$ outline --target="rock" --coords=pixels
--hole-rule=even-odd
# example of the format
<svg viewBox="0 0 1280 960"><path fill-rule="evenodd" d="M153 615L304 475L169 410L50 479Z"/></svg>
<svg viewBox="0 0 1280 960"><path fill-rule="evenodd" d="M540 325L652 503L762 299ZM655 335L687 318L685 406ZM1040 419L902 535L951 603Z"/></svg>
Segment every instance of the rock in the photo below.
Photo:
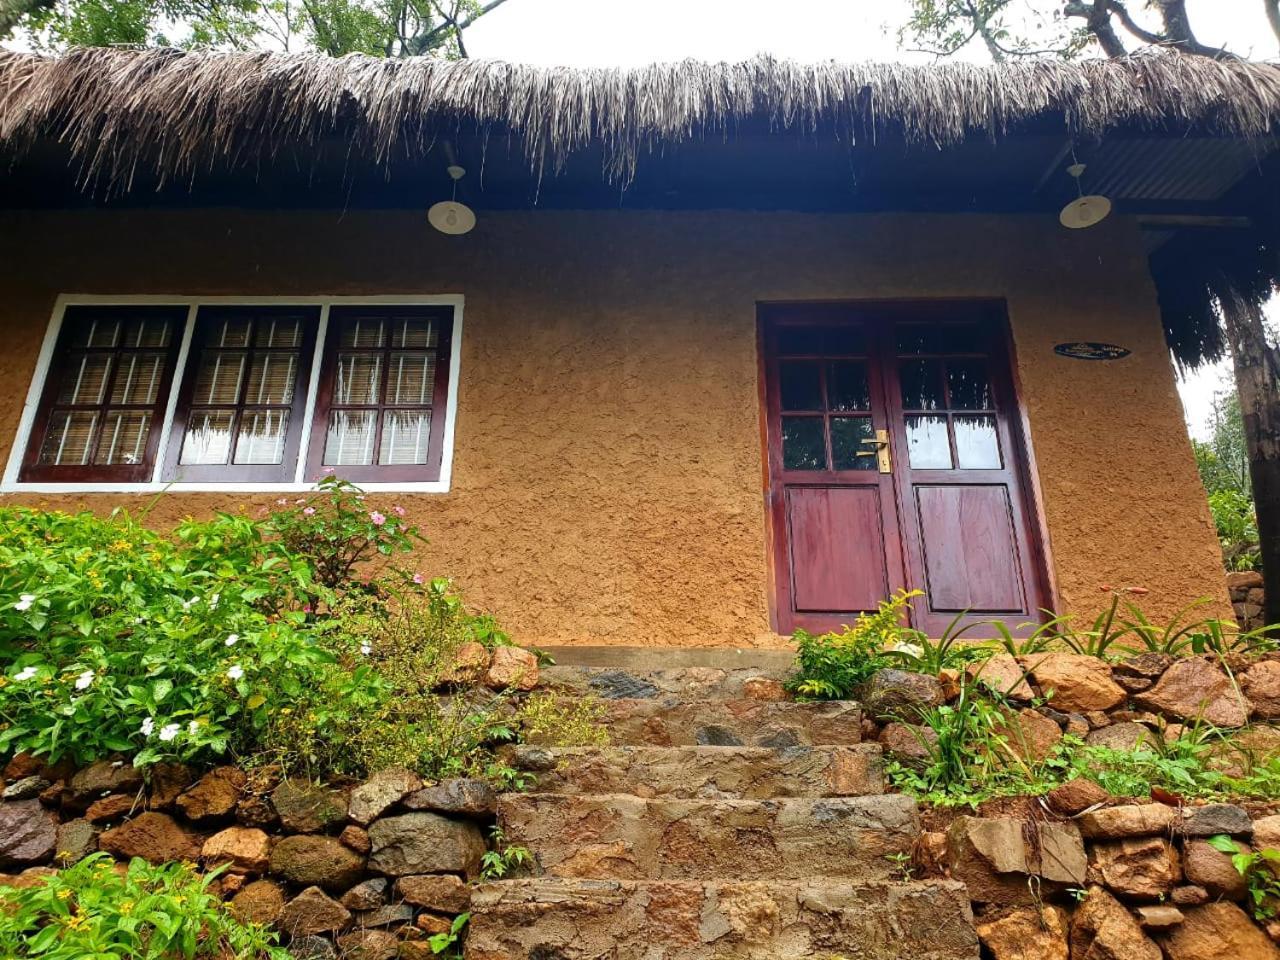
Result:
<svg viewBox="0 0 1280 960"><path fill-rule="evenodd" d="M1065 711L1105 711L1124 701L1126 697L1125 691L1112 680L1110 670L1106 662L1097 658L1078 654L1050 653L1025 658L1034 679L1053 707Z"/></svg>
<svg viewBox="0 0 1280 960"><path fill-rule="evenodd" d="M343 960L394 960L399 955L400 943L396 936L386 931L365 929L340 936L336 939Z"/></svg>
<svg viewBox="0 0 1280 960"><path fill-rule="evenodd" d="M110 793L135 793L143 786L143 774L126 761L104 759L93 763L73 775L67 785L71 805L77 809L83 809L94 800Z"/></svg>
<svg viewBox="0 0 1280 960"><path fill-rule="evenodd" d="M867 683L863 695L864 705L870 714L880 720L900 720L909 722L917 720L923 710L942 705L945 701L941 685L935 677L896 669L883 669L876 672Z"/></svg>
<svg viewBox="0 0 1280 960"><path fill-rule="evenodd" d="M496 811L497 797L491 786L483 780L468 778L453 778L424 788L404 797L403 805L410 810L421 810L471 816L490 816Z"/></svg>
<svg viewBox="0 0 1280 960"><path fill-rule="evenodd" d="M340 899L343 906L354 911L365 911L372 910L384 905L386 901L386 893L390 882L384 878L374 878L357 884L345 893Z"/></svg>
<svg viewBox="0 0 1280 960"><path fill-rule="evenodd" d="M1131 752L1142 742L1154 742L1157 736L1145 725L1135 722L1119 722L1091 731L1086 738L1086 743L1090 746L1097 746L1123 752Z"/></svg>
<svg viewBox="0 0 1280 960"><path fill-rule="evenodd" d="M349 825L343 829L338 838L341 843L358 853L366 855L370 852L371 846L367 832L361 827L354 825Z"/></svg>
<svg viewBox="0 0 1280 960"><path fill-rule="evenodd" d="M50 781L38 775L31 775L18 780L6 786L0 794L0 798L6 801L15 800L22 800L35 798L52 785Z"/></svg>
<svg viewBox="0 0 1280 960"><path fill-rule="evenodd" d="M261 874L267 870L270 862L271 843L267 833L255 828L235 826L223 830L209 838L202 848L201 857L207 867L229 863L232 872L251 874Z"/></svg>
<svg viewBox="0 0 1280 960"><path fill-rule="evenodd" d="M13 756L6 764L3 770L3 779L7 781L14 781L40 775L45 765L39 758L26 751L21 751Z"/></svg>
<svg viewBox="0 0 1280 960"><path fill-rule="evenodd" d="M100 799L91 804L85 812L85 818L93 823L103 823L121 819L132 812L138 799L135 795L114 794Z"/></svg>
<svg viewBox="0 0 1280 960"><path fill-rule="evenodd" d="M500 646L493 651L492 658L484 679L486 686L496 690L515 689L528 691L536 688L539 678L539 671L537 659L533 654L518 647Z"/></svg>
<svg viewBox="0 0 1280 960"><path fill-rule="evenodd" d="M1112 665L1113 675L1117 674L1156 680L1176 661L1172 655L1156 652L1149 652L1130 657L1118 663Z"/></svg>
<svg viewBox="0 0 1280 960"><path fill-rule="evenodd" d="M961 679L965 676L963 671L952 668L943 668L938 671L937 676L944 698L949 703L959 697L962 689Z"/></svg>
<svg viewBox="0 0 1280 960"><path fill-rule="evenodd" d="M440 913L459 914L467 911L470 907L471 891L458 877L451 875L410 875L397 878L395 888L396 896L413 905Z"/></svg>
<svg viewBox="0 0 1280 960"><path fill-rule="evenodd" d="M1194 885L1177 886L1173 891L1170 898L1172 902L1180 906L1197 906L1208 902L1210 898L1208 891L1201 887Z"/></svg>
<svg viewBox="0 0 1280 960"><path fill-rule="evenodd" d="M482 644L469 642L461 645L454 654L452 664L441 673L440 682L447 684L470 684L479 683L484 677L490 663L490 653Z"/></svg>
<svg viewBox="0 0 1280 960"><path fill-rule="evenodd" d="M1209 804L1202 806L1184 808L1182 822L1178 831L1185 837L1207 837L1223 834L1234 836L1250 836L1253 832L1253 824L1246 811L1241 807L1231 804Z"/></svg>
<svg viewBox="0 0 1280 960"><path fill-rule="evenodd" d="M292 937L297 937L344 929L351 921L351 913L317 886L309 886L283 907L278 923L279 928Z"/></svg>
<svg viewBox="0 0 1280 960"><path fill-rule="evenodd" d="M100 830L88 821L83 819L66 821L57 827L55 845L55 860L60 865L67 866L75 863L97 850Z"/></svg>
<svg viewBox="0 0 1280 960"><path fill-rule="evenodd" d="M1163 804L1129 805L1105 808L1081 815L1077 821L1083 836L1090 839L1117 839L1168 834L1178 817L1178 812L1173 808Z"/></svg>
<svg viewBox="0 0 1280 960"><path fill-rule="evenodd" d="M459 873L469 877L477 873L486 847L482 834L476 824L450 820L432 813L418 812L379 820L370 827L369 834L372 848L368 866L371 870L394 877L425 873Z"/></svg>
<svg viewBox="0 0 1280 960"><path fill-rule="evenodd" d="M423 781L415 774L402 768L390 768L376 773L365 782L352 790L349 798L347 816L361 826L366 826L390 809L409 793L421 789Z"/></svg>
<svg viewBox="0 0 1280 960"><path fill-rule="evenodd" d="M224 899L228 898L239 892L247 882L248 878L242 874L228 872L219 875L213 882L212 886L216 886Z"/></svg>
<svg viewBox="0 0 1280 960"><path fill-rule="evenodd" d="M1187 840L1183 847L1183 865L1186 879L1189 883L1203 887L1210 897L1241 901L1247 894L1247 885L1245 879L1235 868L1229 855L1219 851L1203 839ZM1249 852L1249 847L1237 841L1237 849L1243 853Z"/></svg>
<svg viewBox="0 0 1280 960"><path fill-rule="evenodd" d="M1097 886L1090 886L1084 900L1072 917L1070 929L1070 953L1072 960L1161 960L1161 949L1145 935L1137 922L1127 909L1105 890Z"/></svg>
<svg viewBox="0 0 1280 960"><path fill-rule="evenodd" d="M0 868L23 867L48 861L55 852L58 819L43 807L37 798L0 803Z"/></svg>
<svg viewBox="0 0 1280 960"><path fill-rule="evenodd" d="M1241 678L1241 686L1244 694L1253 706L1255 717L1265 720L1280 719L1280 662L1270 660L1259 662L1250 667Z"/></svg>
<svg viewBox="0 0 1280 960"><path fill-rule="evenodd" d="M769 702L779 702L789 699L786 689L780 681L765 677L752 677L744 680L742 687L742 694L746 699Z"/></svg>
<svg viewBox="0 0 1280 960"><path fill-rule="evenodd" d="M1034 826L1036 843L1028 844L1023 821L1011 818L962 817L953 821L947 832L947 862L952 876L967 884L971 900L985 903L1020 904L1032 902L1026 877L1029 873L1046 881L1079 886L1085 881L1087 864L1082 839L1074 824L1039 823Z"/></svg>
<svg viewBox="0 0 1280 960"><path fill-rule="evenodd" d="M1085 716L1076 712L1067 714L1067 721L1064 726L1064 733L1077 737L1083 738L1090 732L1091 728Z"/></svg>
<svg viewBox="0 0 1280 960"><path fill-rule="evenodd" d="M311 935L297 938L292 941L288 949L290 955L296 960L335 960L337 952L333 944L327 939L321 936Z"/></svg>
<svg viewBox="0 0 1280 960"><path fill-rule="evenodd" d="M1095 805L1107 802L1110 798L1110 794L1097 784L1083 777L1078 777L1050 791L1046 798L1051 809L1058 814L1072 817Z"/></svg>
<svg viewBox="0 0 1280 960"><path fill-rule="evenodd" d="M1120 895L1145 900L1157 900L1166 896L1182 878L1180 860L1176 850L1170 843L1158 836L1097 843L1091 849L1091 862L1107 888Z"/></svg>
<svg viewBox="0 0 1280 960"><path fill-rule="evenodd" d="M272 804L284 829L291 833L317 833L342 824L347 818L347 803L342 795L325 787L296 780L286 780L276 787L271 795Z"/></svg>
<svg viewBox="0 0 1280 960"><path fill-rule="evenodd" d="M407 904L388 904L360 913L357 918L357 925L363 927L385 927L413 922L415 912L413 907Z"/></svg>
<svg viewBox="0 0 1280 960"><path fill-rule="evenodd" d="M910 762L928 760L930 756L930 748L937 744L937 735L931 728L920 725L895 722L890 722L881 730L878 739L885 752L902 761Z"/></svg>
<svg viewBox="0 0 1280 960"><path fill-rule="evenodd" d="M1062 732L1056 723L1050 719L1029 708L1025 708L1015 715L1014 722L1005 723L1001 731L1006 738L1010 749L1022 759L1037 762L1048 757L1062 737Z"/></svg>
<svg viewBox="0 0 1280 960"><path fill-rule="evenodd" d="M149 780L150 794L148 800L148 809L165 810L173 806L179 796L190 787L194 779L191 771L184 763L158 763L146 768Z"/></svg>
<svg viewBox="0 0 1280 960"><path fill-rule="evenodd" d="M334 892L348 889L360 880L365 868L365 858L331 837L302 834L286 837L275 844L270 857L270 872L300 886L316 886Z"/></svg>
<svg viewBox="0 0 1280 960"><path fill-rule="evenodd" d="M278 825L279 820L268 796L256 795L250 795L242 798L236 806L235 815L235 820L243 826L256 827L262 829L271 829Z"/></svg>
<svg viewBox="0 0 1280 960"><path fill-rule="evenodd" d="M1263 575L1257 571L1233 571L1226 574L1226 583L1229 591L1247 591L1251 589L1259 589L1263 587Z"/></svg>
<svg viewBox="0 0 1280 960"><path fill-rule="evenodd" d="M1141 926L1146 930L1164 931L1182 923L1185 918L1181 910L1171 905L1147 905L1138 907L1135 912Z"/></svg>
<svg viewBox="0 0 1280 960"><path fill-rule="evenodd" d="M1027 680L1025 670L1012 655L1005 653L997 653L986 660L968 664L964 670L969 678L984 684L997 692L1015 699L1030 700L1034 697L1034 692Z"/></svg>
<svg viewBox="0 0 1280 960"><path fill-rule="evenodd" d="M1241 727L1248 721L1249 704L1235 688L1227 674L1213 663L1199 658L1189 658L1176 661L1163 675L1153 688L1135 698L1140 705L1177 720L1195 721L1199 720L1220 727Z"/></svg>
<svg viewBox="0 0 1280 960"><path fill-rule="evenodd" d="M1146 691L1152 687L1155 681L1148 678L1131 676L1113 673L1113 680L1123 689L1130 694L1134 694Z"/></svg>
<svg viewBox="0 0 1280 960"><path fill-rule="evenodd" d="M1280 815L1274 815L1253 820L1253 843L1256 849L1260 850L1267 849L1273 849L1280 850Z"/></svg>
<svg viewBox="0 0 1280 960"><path fill-rule="evenodd" d="M1267 936L1240 908L1231 903L1219 902L1197 907L1186 912L1184 922L1174 929L1163 943L1168 960L1280 960L1280 950Z"/></svg>
<svg viewBox="0 0 1280 960"><path fill-rule="evenodd" d="M229 816L235 809L247 779L244 772L235 767L225 766L213 770L203 777L192 787L177 797L176 806L190 821L197 822L213 820Z"/></svg>
<svg viewBox="0 0 1280 960"><path fill-rule="evenodd" d="M422 913L415 921L415 926L429 935L449 932L453 923L447 918L426 913Z"/></svg>
<svg viewBox="0 0 1280 960"><path fill-rule="evenodd" d="M1032 907L1017 908L993 920L982 920L975 923L975 928L982 943L990 952L992 960L1068 960L1067 919L1065 911L1052 905L1039 909Z"/></svg>
<svg viewBox="0 0 1280 960"><path fill-rule="evenodd" d="M285 904L284 889L277 883L264 879L250 882L239 890L231 900L231 909L241 920L267 925L275 925L279 919Z"/></svg>
<svg viewBox="0 0 1280 960"><path fill-rule="evenodd" d="M121 825L106 831L99 838L99 848L120 859L142 858L153 864L160 864L170 861L197 861L200 851L200 839L182 827L168 814L148 811Z"/></svg>

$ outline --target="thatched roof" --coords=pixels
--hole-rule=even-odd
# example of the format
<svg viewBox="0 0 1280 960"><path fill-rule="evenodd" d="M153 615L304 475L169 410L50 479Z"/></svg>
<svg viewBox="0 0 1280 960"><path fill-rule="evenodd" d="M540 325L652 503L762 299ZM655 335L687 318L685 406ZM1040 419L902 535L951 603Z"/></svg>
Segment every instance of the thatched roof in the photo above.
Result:
<svg viewBox="0 0 1280 960"><path fill-rule="evenodd" d="M639 153L699 137L731 135L742 122L763 120L775 129L861 142L892 130L911 142L946 146L975 133L998 137L1027 120L1060 117L1065 133L1097 136L1119 127L1171 130L1195 129L1250 138L1280 129L1280 66L1157 53L1118 61L1033 61L998 65L798 64L761 57L739 64L686 62L633 69L542 68L497 62L300 55L84 49L57 58L0 52L0 146L23 148L45 137L69 144L86 181L126 190L135 170L148 168L163 177L186 177L212 163L260 164L284 148L335 137L379 163L420 150L457 130L510 136L536 173L559 168L571 154L593 144L603 148L605 177L621 184L632 178Z"/></svg>

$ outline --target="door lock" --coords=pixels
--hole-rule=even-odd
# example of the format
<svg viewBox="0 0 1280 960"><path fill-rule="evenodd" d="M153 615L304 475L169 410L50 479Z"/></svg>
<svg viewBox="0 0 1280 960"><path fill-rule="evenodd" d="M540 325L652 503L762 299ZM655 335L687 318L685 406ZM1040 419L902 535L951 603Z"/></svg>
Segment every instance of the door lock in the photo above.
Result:
<svg viewBox="0 0 1280 960"><path fill-rule="evenodd" d="M887 430L877 429L874 438L865 438L860 443L864 445L874 444L875 449L868 451L858 451L857 456L864 457L875 456L877 460L877 467L880 474L888 474L892 472L892 467L890 450L889 435Z"/></svg>

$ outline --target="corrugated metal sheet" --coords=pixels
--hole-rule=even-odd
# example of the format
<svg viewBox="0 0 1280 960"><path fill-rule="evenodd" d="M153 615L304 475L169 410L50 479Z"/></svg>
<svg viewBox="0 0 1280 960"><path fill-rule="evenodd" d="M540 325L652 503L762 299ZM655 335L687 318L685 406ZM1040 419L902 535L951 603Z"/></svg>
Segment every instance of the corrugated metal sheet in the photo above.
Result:
<svg viewBox="0 0 1280 960"><path fill-rule="evenodd" d="M1277 140L1253 141L1199 138L1177 139L1114 139L1104 141L1087 153L1087 168L1082 184L1086 193L1098 193L1117 199L1164 201L1213 201L1219 199L1242 178L1255 170L1264 158L1277 148Z"/></svg>

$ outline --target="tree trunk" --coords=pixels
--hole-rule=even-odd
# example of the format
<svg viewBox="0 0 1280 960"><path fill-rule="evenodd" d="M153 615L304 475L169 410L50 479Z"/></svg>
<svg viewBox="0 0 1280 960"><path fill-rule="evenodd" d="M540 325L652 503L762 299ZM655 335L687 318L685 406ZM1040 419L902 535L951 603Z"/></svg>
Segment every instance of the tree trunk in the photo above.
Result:
<svg viewBox="0 0 1280 960"><path fill-rule="evenodd" d="M1280 365L1266 337L1260 307L1232 290L1224 283L1217 291L1222 310L1242 412L1257 519L1265 594L1265 623L1280 624Z"/></svg>

